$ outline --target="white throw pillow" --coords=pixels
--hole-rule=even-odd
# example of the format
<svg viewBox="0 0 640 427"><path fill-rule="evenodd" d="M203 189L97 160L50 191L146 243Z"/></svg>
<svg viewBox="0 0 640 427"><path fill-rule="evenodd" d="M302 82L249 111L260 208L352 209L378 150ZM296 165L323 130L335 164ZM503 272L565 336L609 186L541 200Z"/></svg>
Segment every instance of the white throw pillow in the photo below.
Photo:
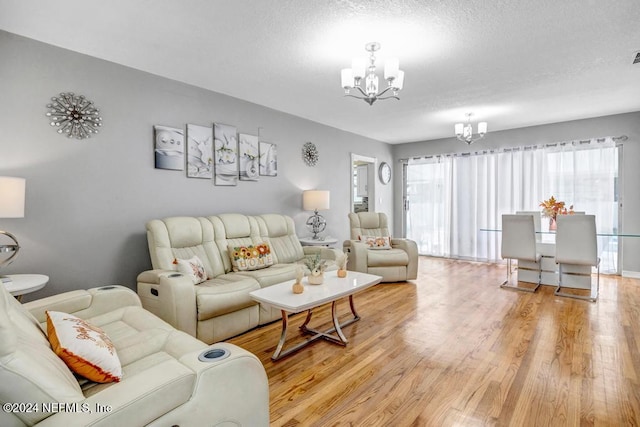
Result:
<svg viewBox="0 0 640 427"><path fill-rule="evenodd" d="M100 383L117 382L122 378L122 368L113 343L102 329L88 322L73 315L61 312L47 311L47 329L48 339L54 351L67 365L72 371L92 381Z"/></svg>
<svg viewBox="0 0 640 427"><path fill-rule="evenodd" d="M374 250L386 250L391 249L391 244L389 236L385 237L379 236L359 236L359 240L367 244L368 248Z"/></svg>
<svg viewBox="0 0 640 427"><path fill-rule="evenodd" d="M191 278L194 284L198 284L203 282L207 280L207 276L204 265L201 260L196 254L193 257L187 260L175 258L174 264L177 264L177 271Z"/></svg>

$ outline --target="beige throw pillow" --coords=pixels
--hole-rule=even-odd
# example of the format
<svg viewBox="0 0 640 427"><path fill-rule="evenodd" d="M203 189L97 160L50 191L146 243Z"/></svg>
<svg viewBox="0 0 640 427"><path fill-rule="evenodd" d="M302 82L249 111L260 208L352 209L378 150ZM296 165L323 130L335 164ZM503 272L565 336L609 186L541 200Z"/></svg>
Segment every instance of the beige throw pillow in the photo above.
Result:
<svg viewBox="0 0 640 427"><path fill-rule="evenodd" d="M261 243L256 245L240 246L229 245L228 249L233 269L233 271L251 271L269 267L274 264L270 248L267 243Z"/></svg>

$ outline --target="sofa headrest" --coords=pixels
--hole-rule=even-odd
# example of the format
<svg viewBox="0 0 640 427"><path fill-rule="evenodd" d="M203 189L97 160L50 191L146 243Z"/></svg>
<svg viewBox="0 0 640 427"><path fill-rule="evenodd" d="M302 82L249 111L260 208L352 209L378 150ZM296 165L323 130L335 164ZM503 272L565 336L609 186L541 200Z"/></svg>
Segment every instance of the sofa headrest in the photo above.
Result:
<svg viewBox="0 0 640 427"><path fill-rule="evenodd" d="M362 212L358 213L350 213L348 214L350 222L351 232L351 238L356 239L360 236L390 236L386 214L382 213L368 212Z"/></svg>
<svg viewBox="0 0 640 427"><path fill-rule="evenodd" d="M255 222L253 222L251 217L241 214L231 213L229 214L219 214L217 216L223 224L227 240L228 239L234 239L247 237L258 234Z"/></svg>
<svg viewBox="0 0 640 427"><path fill-rule="evenodd" d="M37 344L49 346L48 341L44 332L40 327L38 322L6 289L3 285L0 285L0 344L0 357L10 354L15 351L19 339L24 340L32 341Z"/></svg>
<svg viewBox="0 0 640 427"><path fill-rule="evenodd" d="M0 290L0 344L0 359L4 356L12 353L15 351L17 339L12 322L9 317L9 312L10 308L8 298L6 297L14 298L8 294L4 286L0 284L1 289Z"/></svg>
<svg viewBox="0 0 640 427"><path fill-rule="evenodd" d="M148 232L153 234L156 247L173 248L191 247L202 244L203 240L203 232L202 225L198 217L171 217L160 220L152 220L147 223L146 227Z"/></svg>
<svg viewBox="0 0 640 427"><path fill-rule="evenodd" d="M266 235L273 238L285 236L292 234L296 235L293 222L290 217L284 215L274 214L264 214L259 216L264 222L264 226L266 227L266 230L261 230L262 235L266 231Z"/></svg>
<svg viewBox="0 0 640 427"><path fill-rule="evenodd" d="M387 228L387 219L385 213L366 212L357 213L360 220L360 227L364 229L372 229Z"/></svg>
<svg viewBox="0 0 640 427"><path fill-rule="evenodd" d="M164 220L171 240L171 247L176 248L197 246L202 244L204 238L202 225L198 218L175 217L177 218L168 218Z"/></svg>
<svg viewBox="0 0 640 427"><path fill-rule="evenodd" d="M52 350L44 332L40 327L36 319L18 302L6 290L4 286L0 285L0 402L75 402L85 399L77 381L64 363ZM31 425L52 414L41 411L15 414L25 425Z"/></svg>

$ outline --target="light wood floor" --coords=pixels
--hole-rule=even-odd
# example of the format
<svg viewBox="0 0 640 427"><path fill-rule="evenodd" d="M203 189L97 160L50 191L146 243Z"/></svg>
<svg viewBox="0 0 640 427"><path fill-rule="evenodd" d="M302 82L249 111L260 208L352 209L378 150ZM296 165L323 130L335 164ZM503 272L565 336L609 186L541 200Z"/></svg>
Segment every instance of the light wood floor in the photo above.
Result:
<svg viewBox="0 0 640 427"><path fill-rule="evenodd" d="M640 425L640 280L601 275L599 299L597 303L554 297L552 287L542 286L535 294L499 289L505 273L505 266L421 257L419 278L414 282L378 285L355 296L355 303L362 320L344 329L350 343L344 348L321 340L277 363L270 360L280 333L280 323L276 322L229 340L257 355L264 364L270 383L271 424L275 426L321 426L344 425L373 426L525 426ZM289 336L296 339L304 314L291 317ZM317 319L329 326L330 312L327 307L318 312ZM342 302L339 309L346 315L349 311L347 302Z"/></svg>

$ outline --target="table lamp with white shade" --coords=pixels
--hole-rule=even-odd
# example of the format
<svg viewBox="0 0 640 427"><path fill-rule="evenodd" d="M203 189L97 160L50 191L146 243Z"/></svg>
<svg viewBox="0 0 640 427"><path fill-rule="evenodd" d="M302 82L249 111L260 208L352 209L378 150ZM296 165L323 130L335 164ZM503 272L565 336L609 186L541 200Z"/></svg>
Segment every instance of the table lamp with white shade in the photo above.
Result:
<svg viewBox="0 0 640 427"><path fill-rule="evenodd" d="M320 239L319 234L326 229L326 221L323 216L318 214L318 210L328 210L330 207L330 192L325 190L308 190L303 192L303 209L306 210L314 211L314 214L307 220L306 224L310 227L313 234L312 238L316 240Z"/></svg>
<svg viewBox="0 0 640 427"><path fill-rule="evenodd" d="M23 178L0 176L0 218L23 218L25 210L25 198L26 180ZM6 245L0 245L0 253L9 253L8 259L0 260L0 266L7 265L15 258L20 248L16 237L7 231L0 230L0 235L5 235L11 239L15 243ZM11 280L5 276L0 276L1 282L7 282Z"/></svg>

